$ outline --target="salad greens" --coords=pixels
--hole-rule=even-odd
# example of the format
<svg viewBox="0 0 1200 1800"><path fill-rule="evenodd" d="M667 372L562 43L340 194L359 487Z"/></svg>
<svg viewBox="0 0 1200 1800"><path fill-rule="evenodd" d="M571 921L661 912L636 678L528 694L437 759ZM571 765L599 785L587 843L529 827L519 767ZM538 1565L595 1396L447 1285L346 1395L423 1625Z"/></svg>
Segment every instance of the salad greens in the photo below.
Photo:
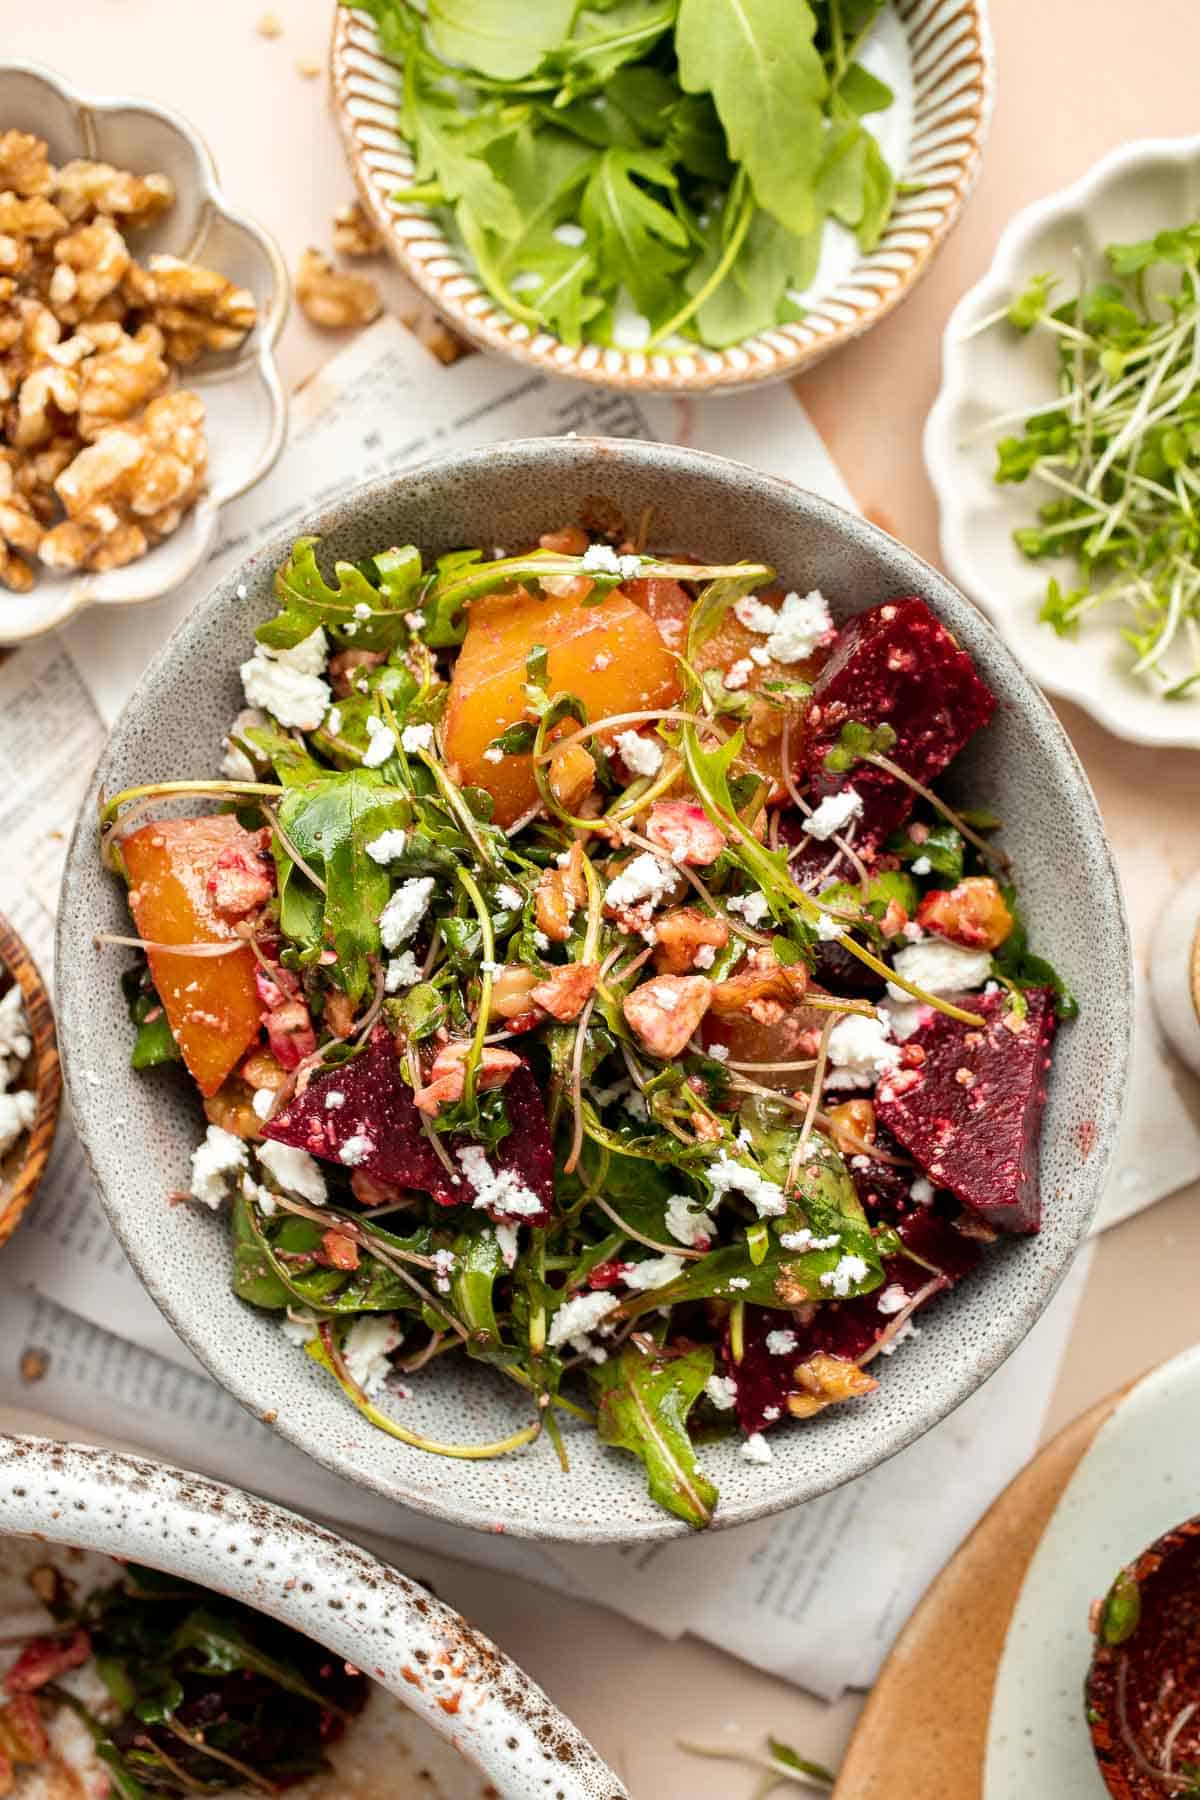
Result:
<svg viewBox="0 0 1200 1800"><path fill-rule="evenodd" d="M859 60L885 0L740 0L549 0L533 9L518 0L434 0L423 12L407 0L367 0L386 50L405 70L400 126L414 153L415 179L395 197L443 210L491 293L517 319L565 340L678 349L697 342L719 349L803 313L802 293L813 281L828 220L853 232L864 251L877 244L893 204L895 179L865 119L891 106L892 91Z"/></svg>
<svg viewBox="0 0 1200 1800"><path fill-rule="evenodd" d="M976 331L1004 321L1019 332L1054 338L1059 399L993 422L993 427L1019 424L1020 432L998 441L995 478L998 483L1036 482L1046 493L1030 523L1013 532L1016 545L1028 559L1069 561L1071 573L1050 577L1039 617L1060 636L1073 639L1089 621L1117 618L1129 670L1172 701L1200 695L1200 221L1138 243L1112 244L1104 254L1112 277L1089 285L1081 277L1076 295L1055 305L1055 280L1036 275L1002 312L979 322Z"/></svg>
<svg viewBox="0 0 1200 1800"><path fill-rule="evenodd" d="M928 785L993 704L962 652L920 600L886 603L863 616L891 645L855 675L821 594L779 594L764 563L694 564L597 541L571 526L512 556L458 550L429 566L411 545L326 569L314 539L300 539L276 577L277 604L241 674L251 706L230 727L222 779L148 784L110 798L101 813L105 859L126 878L143 961L125 976L140 1068L180 1057L203 1093L210 1130L192 1161L195 1199L230 1209L235 1292L278 1323L377 1428L427 1453L480 1460L516 1452L544 1434L565 1467L580 1426L643 1463L651 1496L696 1529L709 1524L718 1501L702 1448L738 1423L748 1461L770 1461L762 1430L868 1392L867 1364L904 1334L911 1312L969 1268L989 1227L964 1216L948 1154L935 1189L882 1123L888 1082L903 1096L922 1083L921 1018L958 1034L946 1075L955 1097L980 1044L986 1082L1032 1085L1003 1115L1036 1134L1049 998L1070 1005L1054 971L1031 954L1011 886L992 877L994 817L954 812ZM431 1438L404 1409L425 1368L444 1355L467 1356L509 1389L523 1419L496 1442ZM797 747L821 707L823 667L859 684L830 749ZM146 811L188 795L225 810L147 822ZM981 1167L983 1126L967 1117L965 1159ZM923 673L898 709L889 692L914 667ZM929 1085L935 1121L956 1103ZM997 1168L1033 1166L1001 1144ZM483 9L452 28L473 33L491 16Z"/></svg>
<svg viewBox="0 0 1200 1800"><path fill-rule="evenodd" d="M84 1723L114 1795L123 1800L251 1790L277 1795L332 1767L325 1752L367 1704L367 1679L310 1640L247 1607L180 1580L129 1563L118 1581L78 1601L74 1587L51 1565L34 1572L36 1591L55 1622L54 1636L31 1636L4 1679L11 1701L0 1705L0 1773L12 1773L12 1765L48 1766L52 1747L45 1728L55 1708L68 1708ZM107 1694L97 1703L72 1677L79 1668L93 1673Z"/></svg>

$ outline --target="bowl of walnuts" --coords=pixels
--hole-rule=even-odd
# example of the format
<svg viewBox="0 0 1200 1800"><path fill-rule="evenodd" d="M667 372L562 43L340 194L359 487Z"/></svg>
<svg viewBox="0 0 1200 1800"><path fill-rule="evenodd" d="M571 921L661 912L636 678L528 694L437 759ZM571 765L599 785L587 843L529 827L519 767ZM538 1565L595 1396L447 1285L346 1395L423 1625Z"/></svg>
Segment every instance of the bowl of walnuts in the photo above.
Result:
<svg viewBox="0 0 1200 1800"><path fill-rule="evenodd" d="M287 411L273 352L286 309L287 279L279 251L266 233L225 200L208 150L186 121L151 103L85 96L45 69L0 63L0 643L34 638L88 604L122 605L157 598L186 578L210 549L221 505L245 491L271 467L282 445Z"/></svg>

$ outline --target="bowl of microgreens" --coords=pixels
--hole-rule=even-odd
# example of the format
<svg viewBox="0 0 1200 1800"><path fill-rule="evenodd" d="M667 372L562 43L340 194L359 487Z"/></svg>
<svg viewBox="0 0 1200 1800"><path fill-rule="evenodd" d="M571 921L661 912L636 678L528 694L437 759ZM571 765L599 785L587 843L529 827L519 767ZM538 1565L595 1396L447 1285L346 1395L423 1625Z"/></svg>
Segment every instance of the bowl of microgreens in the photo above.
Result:
<svg viewBox="0 0 1200 1800"><path fill-rule="evenodd" d="M916 1438L982 1381L1036 1320L1086 1228L1108 1164L1122 1096L1130 1011L1128 949L1118 886L1086 779L1053 716L987 625L942 578L877 529L785 483L715 457L629 440L531 440L455 455L361 490L239 570L196 610L145 676L99 765L69 856L59 934L61 1036L76 1119L110 1217L143 1280L189 1345L241 1400L328 1466L401 1502L471 1525L568 1540L652 1538L747 1519L827 1491Z"/></svg>
<svg viewBox="0 0 1200 1800"><path fill-rule="evenodd" d="M676 391L727 390L796 373L884 317L913 289L953 227L977 176L992 100L992 52L984 0L967 0L948 21L938 0L748 0L734 9L713 0L642 0L611 6L493 0L469 9L373 0L364 8L337 7L332 50L334 101L344 145L365 206L403 269L465 338L549 372L614 387Z"/></svg>
<svg viewBox="0 0 1200 1800"><path fill-rule="evenodd" d="M513 1800L625 1800L625 1789L582 1736L527 1676L457 1612L387 1562L294 1514L190 1472L96 1447L0 1433L0 1790L12 1800L88 1795L120 1800L211 1794L235 1800L288 1793L296 1800L387 1800L419 1792L433 1800L477 1800L482 1790Z"/></svg>
<svg viewBox="0 0 1200 1800"><path fill-rule="evenodd" d="M943 556L952 575L989 613L1022 663L1044 688L1078 703L1116 734L1147 745L1200 747L1200 369L1196 353L1200 315L1200 138L1148 140L1113 151L1074 185L1026 209L1003 232L989 273L960 303L945 329L942 388L928 420L924 454L940 501Z"/></svg>

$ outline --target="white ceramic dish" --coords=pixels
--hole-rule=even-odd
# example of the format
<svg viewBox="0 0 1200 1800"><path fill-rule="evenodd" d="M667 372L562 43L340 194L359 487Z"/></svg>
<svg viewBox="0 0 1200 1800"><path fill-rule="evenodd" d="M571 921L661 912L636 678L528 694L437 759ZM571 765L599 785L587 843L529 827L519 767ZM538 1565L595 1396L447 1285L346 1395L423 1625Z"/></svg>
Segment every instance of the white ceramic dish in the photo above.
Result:
<svg viewBox="0 0 1200 1800"><path fill-rule="evenodd" d="M139 1561L239 1600L312 1637L364 1671L423 1726L409 1729L410 1720L372 1721L372 1741L377 1756L390 1738L394 1754L383 1779L370 1767L351 1782L353 1731L338 1781L306 1784L304 1793L339 1800L392 1800L406 1792L437 1800L476 1800L484 1778L507 1800L628 1800L625 1789L582 1736L524 1673L454 1611L396 1569L312 1522L232 1489L158 1463L97 1448L0 1433L0 1552L5 1537L36 1536L40 1546L60 1546ZM441 1742L432 1746L430 1782L421 1780L419 1749L430 1749L430 1729ZM361 1723L365 1726L382 1694L375 1694ZM0 1604L4 1597L4 1570L0 1570Z"/></svg>
<svg viewBox="0 0 1200 1800"><path fill-rule="evenodd" d="M1200 1405L1200 1349L1192 1349L1147 1376L1130 1391L1099 1431L1072 1478L1031 1562L1008 1631L993 1698L982 1800L1107 1800L1107 1790L1095 1761L1084 1710L1083 1685L1094 1646L1087 1619L1091 1602L1105 1594L1120 1567L1135 1560L1149 1543L1195 1513L1200 1502L1200 1437L1187 1427Z"/></svg>
<svg viewBox="0 0 1200 1800"><path fill-rule="evenodd" d="M1175 890L1159 918L1150 952L1151 993L1158 1020L1177 1055L1200 1075L1200 872Z"/></svg>
<svg viewBox="0 0 1200 1800"><path fill-rule="evenodd" d="M968 339L972 326L1002 308L1033 275L1047 273L1058 277L1063 300L1077 291L1079 251L1088 284L1104 277L1103 251L1109 243L1141 240L1200 215L1200 141L1200 137L1148 140L1124 146L1098 162L1082 180L1020 212L1002 234L988 274L959 303L945 328L942 387L928 418L924 441L925 461L940 503L942 558L951 576L988 612L1022 665L1045 690L1079 704L1116 735L1151 746L1200 748L1200 697L1169 703L1127 669L1128 652L1119 640L1116 617L1097 616L1074 641L1061 639L1037 618L1048 578L1071 565L1027 561L1015 547L1011 534L1050 492L1029 482L998 487L992 478L996 439L1006 433L987 430L990 419L1050 400L1055 394L1055 347L1045 332L1024 336L1002 323Z"/></svg>
<svg viewBox="0 0 1200 1800"><path fill-rule="evenodd" d="M118 97L100 98L77 91L49 70L28 63L0 63L0 129L25 129L47 140L52 163L83 156L142 173L155 171L167 174L177 190L174 204L134 241L138 258L160 251L215 268L252 293L259 309L258 323L237 351L206 357L186 371L186 386L199 392L206 407L210 465L210 486L176 532L139 560L107 573L58 576L42 570L29 594L0 593L0 643L14 644L38 637L88 605L126 605L156 599L180 584L200 564L214 540L220 508L256 483L273 465L284 440L288 409L273 354L286 313L289 278L274 240L224 197L210 152L192 126L177 115L149 102Z"/></svg>
<svg viewBox="0 0 1200 1800"><path fill-rule="evenodd" d="M483 288L469 260L427 206L392 201L392 192L413 177L412 157L396 123L403 71L383 53L372 15L340 4L335 9L331 70L337 121L359 191L394 258L457 331L481 348L500 352L537 369L607 387L670 392L728 391L794 375L873 326L906 298L929 268L956 223L978 177L994 97L994 59L986 0L894 0L864 48L862 62L895 90L894 105L870 120L886 157L905 185L878 246L861 255L851 234L835 226L826 231L818 274L804 297L806 316L718 351L701 348L677 354L566 343L510 316Z"/></svg>

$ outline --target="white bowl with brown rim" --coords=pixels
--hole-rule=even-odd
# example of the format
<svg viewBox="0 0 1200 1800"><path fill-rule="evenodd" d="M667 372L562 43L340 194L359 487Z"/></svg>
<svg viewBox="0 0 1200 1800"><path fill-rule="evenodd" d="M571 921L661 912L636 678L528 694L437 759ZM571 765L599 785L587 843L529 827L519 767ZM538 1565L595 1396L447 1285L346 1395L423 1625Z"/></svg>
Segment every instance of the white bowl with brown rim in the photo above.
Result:
<svg viewBox="0 0 1200 1800"><path fill-rule="evenodd" d="M881 148L899 174L900 192L879 245L864 255L836 228L828 229L817 281L804 297L805 315L722 350L654 351L567 343L510 316L483 286L462 245L452 240L432 208L390 197L414 178L412 155L397 123L403 70L384 53L372 15L344 5L336 5L331 58L334 109L348 159L364 205L403 271L458 333L481 349L496 351L548 374L563 375L610 388L674 392L730 391L795 375L867 330L901 304L930 266L953 228L977 178L993 103L994 67L986 0L890 0L875 30L875 68L897 96L880 124Z"/></svg>

